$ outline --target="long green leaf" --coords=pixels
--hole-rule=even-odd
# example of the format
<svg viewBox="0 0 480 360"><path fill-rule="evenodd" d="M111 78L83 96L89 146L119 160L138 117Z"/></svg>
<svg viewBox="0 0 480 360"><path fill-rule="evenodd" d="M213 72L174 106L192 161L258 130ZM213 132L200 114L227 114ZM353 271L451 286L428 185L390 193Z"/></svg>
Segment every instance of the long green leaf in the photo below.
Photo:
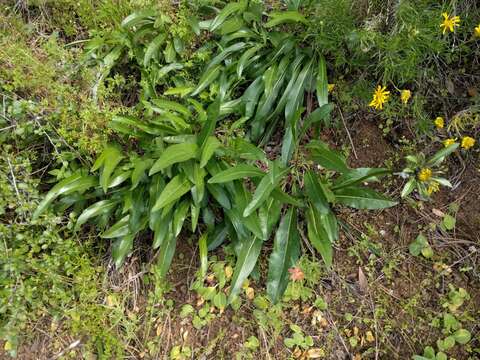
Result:
<svg viewBox="0 0 480 360"><path fill-rule="evenodd" d="M247 4L246 1L238 1L240 2L235 2L227 4L213 20L210 24L209 29L212 33L213 32L221 26L231 14L238 12L242 13L245 9Z"/></svg>
<svg viewBox="0 0 480 360"><path fill-rule="evenodd" d="M318 63L318 68L316 82L316 90L318 105L320 108L328 103L328 84L326 64L325 58L321 54Z"/></svg>
<svg viewBox="0 0 480 360"><path fill-rule="evenodd" d="M221 146L221 143L219 142L215 136L209 136L206 141L202 150L200 162L200 167L203 168L207 163L213 155L216 150Z"/></svg>
<svg viewBox="0 0 480 360"><path fill-rule="evenodd" d="M207 251L208 253L207 244L207 240L208 236L206 232L200 236L199 241L199 245L200 265L200 270L201 278L205 278L208 268L208 264Z"/></svg>
<svg viewBox="0 0 480 360"><path fill-rule="evenodd" d="M191 96L195 96L197 95L213 82L219 75L221 71L222 67L221 65L217 65L211 68L203 74L199 81L199 83L195 89L191 94Z"/></svg>
<svg viewBox="0 0 480 360"><path fill-rule="evenodd" d="M264 26L268 28L276 26L280 24L288 23L292 23L299 22L304 24L308 23L304 16L297 11L291 10L292 11L273 12L269 15L270 19Z"/></svg>
<svg viewBox="0 0 480 360"><path fill-rule="evenodd" d="M123 236L115 241L112 246L112 256L116 269L120 268L128 254L132 251L133 246L133 242L135 235L131 234L126 234L128 235Z"/></svg>
<svg viewBox="0 0 480 360"><path fill-rule="evenodd" d="M99 182L105 193L107 192L108 186L110 182L110 177L112 173L120 162L124 157L120 150L115 146L108 146L104 151L102 155L104 158L103 167L100 176Z"/></svg>
<svg viewBox="0 0 480 360"><path fill-rule="evenodd" d="M310 142L307 147L311 152L311 158L323 167L327 169L336 171L341 173L345 173L349 171L346 161L343 155L336 151L330 149L327 144L319 140L315 140Z"/></svg>
<svg viewBox="0 0 480 360"><path fill-rule="evenodd" d="M79 191L79 192L84 191L89 188L96 185L97 181L94 177L81 175L80 173L77 173L61 181L52 188L45 196L36 209L32 216L33 220L37 219L48 207L56 198L62 195L67 195L74 192Z"/></svg>
<svg viewBox="0 0 480 360"><path fill-rule="evenodd" d="M373 190L367 188L355 187L346 187L334 191L337 202L341 204L346 205L358 209L382 209L391 207L397 204L397 202L393 201L386 197L378 193Z"/></svg>
<svg viewBox="0 0 480 360"><path fill-rule="evenodd" d="M390 171L385 168L355 168L357 169L352 169L345 173L335 181L333 189L337 189L370 181L375 180L380 177L389 173Z"/></svg>
<svg viewBox="0 0 480 360"><path fill-rule="evenodd" d="M325 263L328 268L330 268L332 264L333 252L332 242L330 240L322 220L322 215L314 207L310 207L307 212L307 219L308 237L311 243L320 254Z"/></svg>
<svg viewBox="0 0 480 360"><path fill-rule="evenodd" d="M159 276L164 279L170 267L175 251L177 238L173 234L170 230L165 241L163 241L160 247L159 254L157 262L157 265L159 269Z"/></svg>
<svg viewBox="0 0 480 360"><path fill-rule="evenodd" d="M218 183L223 183L233 181L239 179L255 177L263 176L266 174L256 167L252 165L244 164L239 164L235 166L227 169L218 173L207 181L211 184Z"/></svg>
<svg viewBox="0 0 480 360"><path fill-rule="evenodd" d="M255 237L245 239L241 239L241 246L239 254L237 259L231 284L231 287L228 301L230 304L238 294L244 282L250 274L254 268L260 253L263 242L261 238Z"/></svg>
<svg viewBox="0 0 480 360"><path fill-rule="evenodd" d="M289 169L285 169L278 173L273 180L270 175L265 175L260 182L255 191L251 201L244 210L243 215L245 217L247 217L263 204L277 186L283 176Z"/></svg>
<svg viewBox="0 0 480 360"><path fill-rule="evenodd" d="M144 58L144 66L148 66L152 58L156 56L158 56L160 47L165 40L166 39L166 35L162 33L160 34L154 38L147 48Z"/></svg>
<svg viewBox="0 0 480 360"><path fill-rule="evenodd" d="M156 202L152 209L152 211L160 210L167 205L178 199L190 190L192 186L188 179L182 175L177 175L166 185Z"/></svg>
<svg viewBox="0 0 480 360"><path fill-rule="evenodd" d="M90 219L97 216L102 215L109 214L118 204L118 200L102 200L93 204L83 211L78 218L74 230L76 231L85 223Z"/></svg>
<svg viewBox="0 0 480 360"><path fill-rule="evenodd" d="M197 144L193 143L182 143L180 144L175 144L170 146L163 152L158 160L154 163L149 172L149 177L156 173L166 168L171 165L189 160L198 156L198 148Z"/></svg>
<svg viewBox="0 0 480 360"><path fill-rule="evenodd" d="M321 182L317 177L319 176L312 171L306 171L304 178L304 182L306 193L309 199L315 207L321 214L327 214L330 210L329 202L333 202L335 198L332 192L325 186Z"/></svg>
<svg viewBox="0 0 480 360"><path fill-rule="evenodd" d="M273 303L278 302L286 289L288 282L288 269L294 266L300 255L300 245L299 236L297 228L297 219L295 210L291 207L282 220L276 234L274 241L274 248L269 260L269 267L267 281L267 293Z"/></svg>

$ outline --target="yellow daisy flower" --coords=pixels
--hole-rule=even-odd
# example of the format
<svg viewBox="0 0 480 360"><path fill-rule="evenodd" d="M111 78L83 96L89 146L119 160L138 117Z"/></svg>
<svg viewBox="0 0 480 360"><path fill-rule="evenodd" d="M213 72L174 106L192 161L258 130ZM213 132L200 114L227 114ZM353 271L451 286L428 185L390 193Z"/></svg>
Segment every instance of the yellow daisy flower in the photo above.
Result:
<svg viewBox="0 0 480 360"><path fill-rule="evenodd" d="M425 182L429 180L431 178L432 174L432 170L428 168L424 168L422 169L421 169L418 175L418 179L423 182Z"/></svg>
<svg viewBox="0 0 480 360"><path fill-rule="evenodd" d="M411 91L407 89L403 90L401 90L401 100L404 104L408 104L407 103L411 97Z"/></svg>
<svg viewBox="0 0 480 360"><path fill-rule="evenodd" d="M449 138L445 140L444 139L443 144L446 148L447 147L454 144L456 142L457 138Z"/></svg>
<svg viewBox="0 0 480 360"><path fill-rule="evenodd" d="M471 138L473 137L466 136L464 138L463 136L461 143L461 147L467 150L474 146L475 144L475 139Z"/></svg>
<svg viewBox="0 0 480 360"><path fill-rule="evenodd" d="M478 26L474 28L474 36L480 38L480 23Z"/></svg>
<svg viewBox="0 0 480 360"><path fill-rule="evenodd" d="M333 91L335 87L335 84L328 84L327 87L329 93Z"/></svg>
<svg viewBox="0 0 480 360"><path fill-rule="evenodd" d="M383 104L386 103L389 98L390 91L386 91L386 86L381 87L383 86L378 85L373 95L373 98L369 105L370 106L375 108L376 109L383 109Z"/></svg>
<svg viewBox="0 0 480 360"><path fill-rule="evenodd" d="M451 17L448 13L444 12L442 15L444 19L440 25L443 29L443 33L444 35L447 31L454 32L455 27L459 26L460 21L460 17L459 16L455 16Z"/></svg>
<svg viewBox="0 0 480 360"><path fill-rule="evenodd" d="M434 121L434 125L439 129L440 129L444 128L444 124L445 124L443 117L437 117Z"/></svg>

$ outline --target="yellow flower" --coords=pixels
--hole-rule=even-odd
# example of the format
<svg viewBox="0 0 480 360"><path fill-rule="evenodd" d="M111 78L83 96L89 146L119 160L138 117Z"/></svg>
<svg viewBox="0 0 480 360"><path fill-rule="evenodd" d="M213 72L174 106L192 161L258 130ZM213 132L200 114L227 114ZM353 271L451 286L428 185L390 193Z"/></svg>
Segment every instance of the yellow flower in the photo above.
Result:
<svg viewBox="0 0 480 360"><path fill-rule="evenodd" d="M434 125L439 129L445 128L444 127L444 121L443 117L437 117L434 121Z"/></svg>
<svg viewBox="0 0 480 360"><path fill-rule="evenodd" d="M479 37L480 39L480 23L478 26L474 28L474 35L475 37Z"/></svg>
<svg viewBox="0 0 480 360"><path fill-rule="evenodd" d="M373 95L373 98L369 105L370 106L375 108L376 109L383 109L383 104L386 103L389 97L390 92L386 90L386 86L381 87L383 86L378 85Z"/></svg>
<svg viewBox="0 0 480 360"><path fill-rule="evenodd" d="M446 148L447 147L454 144L456 142L457 138L449 138L445 140L444 139L443 144Z"/></svg>
<svg viewBox="0 0 480 360"><path fill-rule="evenodd" d="M403 90L401 90L401 100L404 104L408 104L407 103L411 97L411 91L407 89Z"/></svg>
<svg viewBox="0 0 480 360"><path fill-rule="evenodd" d="M328 84L327 87L329 93L333 91L335 87L335 84Z"/></svg>
<svg viewBox="0 0 480 360"><path fill-rule="evenodd" d="M445 34L447 30L451 32L454 32L454 28L458 26L459 26L460 21L460 17L456 16L450 17L448 13L444 12L442 15L444 19L440 25L443 29L443 34Z"/></svg>
<svg viewBox="0 0 480 360"><path fill-rule="evenodd" d="M439 184L437 182L433 181L429 186L427 189L427 193L430 195L435 192L439 191Z"/></svg>
<svg viewBox="0 0 480 360"><path fill-rule="evenodd" d="M431 178L432 174L432 173L431 169L427 168L422 168L424 169L421 169L418 175L418 179L423 182L427 181Z"/></svg>
<svg viewBox="0 0 480 360"><path fill-rule="evenodd" d="M471 138L473 137L466 136L462 138L461 147L467 150L474 146L475 142L475 139Z"/></svg>

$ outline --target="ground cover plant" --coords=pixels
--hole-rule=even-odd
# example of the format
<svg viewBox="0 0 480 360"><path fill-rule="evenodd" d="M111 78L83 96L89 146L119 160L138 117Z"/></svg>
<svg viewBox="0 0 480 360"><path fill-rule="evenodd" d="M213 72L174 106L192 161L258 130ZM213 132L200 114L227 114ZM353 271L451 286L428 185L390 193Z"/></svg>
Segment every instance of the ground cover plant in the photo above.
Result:
<svg viewBox="0 0 480 360"><path fill-rule="evenodd" d="M64 2L15 1L2 6L1 107L2 183L2 276L1 335L5 356L44 358L373 358L390 357L424 359L475 358L479 353L478 325L478 205L471 193L479 183L478 170L480 11L474 2L403 1L388 5L351 1L219 2L215 1L167 2L132 1Z"/></svg>

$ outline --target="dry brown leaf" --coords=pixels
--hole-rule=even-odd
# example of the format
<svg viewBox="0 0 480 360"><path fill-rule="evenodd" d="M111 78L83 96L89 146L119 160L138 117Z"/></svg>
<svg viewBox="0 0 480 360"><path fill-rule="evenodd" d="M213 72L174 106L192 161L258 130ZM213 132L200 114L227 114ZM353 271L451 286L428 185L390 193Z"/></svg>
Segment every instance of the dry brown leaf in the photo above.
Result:
<svg viewBox="0 0 480 360"><path fill-rule="evenodd" d="M359 267L358 270L358 280L359 288L361 292L367 292L368 290L368 284L367 279L361 267Z"/></svg>
<svg viewBox="0 0 480 360"><path fill-rule="evenodd" d="M315 359L320 358L325 356L325 353L323 349L319 348L311 348L313 349L309 349L306 354L307 359Z"/></svg>
<svg viewBox="0 0 480 360"><path fill-rule="evenodd" d="M442 218L445 216L444 212L441 211L441 210L434 208L433 207L432 212L433 214L439 217L443 217Z"/></svg>

